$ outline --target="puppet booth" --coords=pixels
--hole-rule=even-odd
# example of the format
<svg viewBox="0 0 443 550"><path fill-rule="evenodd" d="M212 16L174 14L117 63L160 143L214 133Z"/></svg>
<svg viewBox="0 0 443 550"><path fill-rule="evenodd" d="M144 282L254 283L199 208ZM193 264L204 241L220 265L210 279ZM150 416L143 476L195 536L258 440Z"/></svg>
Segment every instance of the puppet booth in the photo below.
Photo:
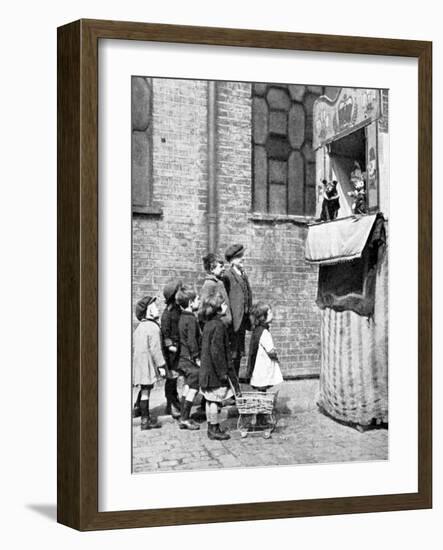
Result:
<svg viewBox="0 0 443 550"><path fill-rule="evenodd" d="M306 244L306 261L320 266L316 302L321 311L321 357L320 388L318 404L322 412L337 420L362 429L388 423L388 254L387 250L388 222L388 160L387 91L376 90L341 88L335 98L321 97L314 104L314 125L313 146L316 154L317 188L317 222L310 224Z"/></svg>

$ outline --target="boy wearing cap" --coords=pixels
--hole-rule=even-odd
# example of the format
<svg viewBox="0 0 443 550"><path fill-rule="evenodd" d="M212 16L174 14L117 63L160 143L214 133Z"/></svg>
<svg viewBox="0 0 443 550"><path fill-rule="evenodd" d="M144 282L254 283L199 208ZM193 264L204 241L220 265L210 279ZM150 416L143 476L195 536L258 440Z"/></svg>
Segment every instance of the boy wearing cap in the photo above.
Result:
<svg viewBox="0 0 443 550"><path fill-rule="evenodd" d="M163 341L163 352L168 369L165 384L166 414L171 415L177 420L180 416L180 402L178 397L177 388L179 349L179 331L178 326L181 313L181 307L175 302L176 293L182 285L182 280L173 280L166 284L163 290L166 306L161 317L161 329Z"/></svg>
<svg viewBox="0 0 443 550"><path fill-rule="evenodd" d="M150 417L149 410L149 402L150 392L153 388L158 375L164 376L166 367L161 347L161 336L160 327L158 323L159 313L156 303L156 297L146 296L137 302L135 310L135 315L140 322L133 334L133 384L140 387L139 393L135 407L139 407L141 419L141 430L147 430L161 427L159 423L154 419Z"/></svg>
<svg viewBox="0 0 443 550"><path fill-rule="evenodd" d="M238 377L240 367L241 359L245 352L245 334L246 330L250 330L250 320L249 316L252 303L252 293L248 278L243 268L244 256L244 246L240 244L233 244L226 249L225 253L225 257L230 266L226 269L223 280L229 300L229 305L232 321L230 328L230 340L233 364Z"/></svg>

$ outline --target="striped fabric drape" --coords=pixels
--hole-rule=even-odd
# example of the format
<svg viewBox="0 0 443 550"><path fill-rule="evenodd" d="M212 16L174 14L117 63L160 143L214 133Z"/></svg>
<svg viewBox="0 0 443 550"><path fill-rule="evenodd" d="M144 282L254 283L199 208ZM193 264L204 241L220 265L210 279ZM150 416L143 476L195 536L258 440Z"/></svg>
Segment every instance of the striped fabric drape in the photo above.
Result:
<svg viewBox="0 0 443 550"><path fill-rule="evenodd" d="M388 254L386 253L378 270L375 293L375 306L374 315L370 317L361 316L351 311L336 312L329 307L321 311L321 331L322 349L319 399L318 404L325 413L336 419L347 423L367 426L374 422L388 423Z"/></svg>

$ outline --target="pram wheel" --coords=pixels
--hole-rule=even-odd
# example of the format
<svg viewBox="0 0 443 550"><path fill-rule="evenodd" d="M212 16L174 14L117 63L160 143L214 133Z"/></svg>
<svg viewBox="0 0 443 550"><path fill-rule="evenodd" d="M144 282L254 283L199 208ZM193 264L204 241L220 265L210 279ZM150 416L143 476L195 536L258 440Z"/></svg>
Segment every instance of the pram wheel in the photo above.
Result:
<svg viewBox="0 0 443 550"><path fill-rule="evenodd" d="M237 428L240 434L241 438L246 438L248 434L250 426L250 420L248 423L248 419L241 415L240 414L237 423Z"/></svg>

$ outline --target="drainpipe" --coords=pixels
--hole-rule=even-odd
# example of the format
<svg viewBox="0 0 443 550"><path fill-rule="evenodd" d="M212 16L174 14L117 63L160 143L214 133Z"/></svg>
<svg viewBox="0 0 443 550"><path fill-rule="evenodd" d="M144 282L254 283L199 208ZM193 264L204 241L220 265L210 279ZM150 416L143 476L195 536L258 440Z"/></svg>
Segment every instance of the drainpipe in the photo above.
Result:
<svg viewBox="0 0 443 550"><path fill-rule="evenodd" d="M208 252L216 253L218 244L217 241L217 221L218 217L217 204L216 173L216 83L213 81L208 81L207 115L208 137L208 195L207 212L208 234Z"/></svg>

